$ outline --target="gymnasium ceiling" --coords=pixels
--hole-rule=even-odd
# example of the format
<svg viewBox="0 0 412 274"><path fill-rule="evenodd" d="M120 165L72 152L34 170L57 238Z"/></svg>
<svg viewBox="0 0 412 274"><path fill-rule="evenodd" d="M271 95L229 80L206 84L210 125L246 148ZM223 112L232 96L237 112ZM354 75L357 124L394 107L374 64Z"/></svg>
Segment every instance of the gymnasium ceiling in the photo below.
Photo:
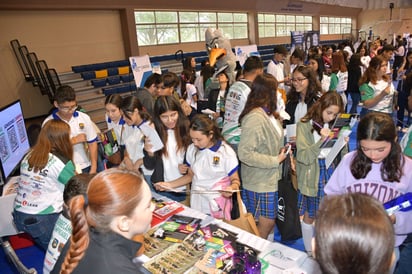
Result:
<svg viewBox="0 0 412 274"><path fill-rule="evenodd" d="M412 0L299 0L305 2L310 2L338 6L358 8L367 9L378 9L389 8L390 3L394 3L394 8L401 8L412 7Z"/></svg>

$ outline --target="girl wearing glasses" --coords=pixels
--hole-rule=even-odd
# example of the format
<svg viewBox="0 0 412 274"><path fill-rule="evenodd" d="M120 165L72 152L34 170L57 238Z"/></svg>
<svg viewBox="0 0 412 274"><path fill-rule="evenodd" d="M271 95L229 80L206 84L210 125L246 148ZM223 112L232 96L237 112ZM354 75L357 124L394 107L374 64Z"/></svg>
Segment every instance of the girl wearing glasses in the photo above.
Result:
<svg viewBox="0 0 412 274"><path fill-rule="evenodd" d="M295 124L306 114L308 109L313 105L320 96L322 89L320 83L317 79L316 74L312 68L308 66L299 66L293 71L292 78L292 86L287 96L287 100L285 109L288 114L292 117L283 124ZM287 136L293 140L297 137L293 136Z"/></svg>

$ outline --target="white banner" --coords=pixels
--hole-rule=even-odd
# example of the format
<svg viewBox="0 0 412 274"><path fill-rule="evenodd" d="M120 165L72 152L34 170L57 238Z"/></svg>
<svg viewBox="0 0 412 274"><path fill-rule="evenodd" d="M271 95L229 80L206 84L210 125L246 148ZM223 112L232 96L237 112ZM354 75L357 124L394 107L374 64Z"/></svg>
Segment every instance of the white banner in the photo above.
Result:
<svg viewBox="0 0 412 274"><path fill-rule="evenodd" d="M259 51L258 53L257 46L255 45L248 45L244 46L236 46L235 49L236 57L242 67L243 67L244 64L246 60L249 56L260 56Z"/></svg>
<svg viewBox="0 0 412 274"><path fill-rule="evenodd" d="M148 77L152 74L152 68L150 60L148 55L146 55L142 56L130 57L129 59L133 73L135 81L137 87L141 87L142 88L144 87L144 83Z"/></svg>

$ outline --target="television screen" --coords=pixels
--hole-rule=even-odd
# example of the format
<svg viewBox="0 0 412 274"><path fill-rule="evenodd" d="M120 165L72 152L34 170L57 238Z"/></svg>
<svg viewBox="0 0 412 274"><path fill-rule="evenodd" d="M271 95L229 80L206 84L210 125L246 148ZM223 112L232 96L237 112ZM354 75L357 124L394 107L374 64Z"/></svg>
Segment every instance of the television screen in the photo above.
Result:
<svg viewBox="0 0 412 274"><path fill-rule="evenodd" d="M20 162L29 149L30 148L22 111L20 99L0 109L0 165L3 182L6 183L7 179L10 175L20 163Z"/></svg>

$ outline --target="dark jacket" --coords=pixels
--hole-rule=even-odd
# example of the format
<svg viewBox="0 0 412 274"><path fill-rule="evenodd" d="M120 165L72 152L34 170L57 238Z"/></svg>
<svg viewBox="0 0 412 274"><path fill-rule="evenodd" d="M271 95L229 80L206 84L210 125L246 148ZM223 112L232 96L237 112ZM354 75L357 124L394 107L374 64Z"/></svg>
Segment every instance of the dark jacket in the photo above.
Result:
<svg viewBox="0 0 412 274"><path fill-rule="evenodd" d="M357 67L349 69L348 72L348 79L347 92L352 93L356 93L360 94L359 87L359 80L361 76L361 69L358 65Z"/></svg>
<svg viewBox="0 0 412 274"><path fill-rule="evenodd" d="M146 151L144 151L144 156L143 160L144 164L145 167L150 170L153 170L153 173L151 177L151 182L147 182L153 184L154 184L158 182L164 182L164 168L163 163L162 156L156 154L153 157L148 155ZM173 200L180 202L185 200L186 198L186 193L180 193L168 192L164 191L160 192L156 191L156 192ZM184 158L184 162L186 161Z"/></svg>
<svg viewBox="0 0 412 274"><path fill-rule="evenodd" d="M114 232L100 233L93 229L90 229L90 240L89 245L84 256L72 273L75 274L86 274L95 273L104 274L121 273L123 274L150 273L140 265L136 265L132 261L141 246L141 244L126 238ZM56 274L60 272L60 269L70 245L70 240L66 243L57 262L51 274Z"/></svg>
<svg viewBox="0 0 412 274"><path fill-rule="evenodd" d="M294 102L295 101L288 101L285 106L285 108L286 112L291 116L290 120L284 120L283 122L283 126L286 127L286 125L293 124L295 124L299 121L295 121L295 114L296 108L298 104L298 101ZM315 98L307 103L307 108L309 111L309 109L316 101L319 97L315 97Z"/></svg>

